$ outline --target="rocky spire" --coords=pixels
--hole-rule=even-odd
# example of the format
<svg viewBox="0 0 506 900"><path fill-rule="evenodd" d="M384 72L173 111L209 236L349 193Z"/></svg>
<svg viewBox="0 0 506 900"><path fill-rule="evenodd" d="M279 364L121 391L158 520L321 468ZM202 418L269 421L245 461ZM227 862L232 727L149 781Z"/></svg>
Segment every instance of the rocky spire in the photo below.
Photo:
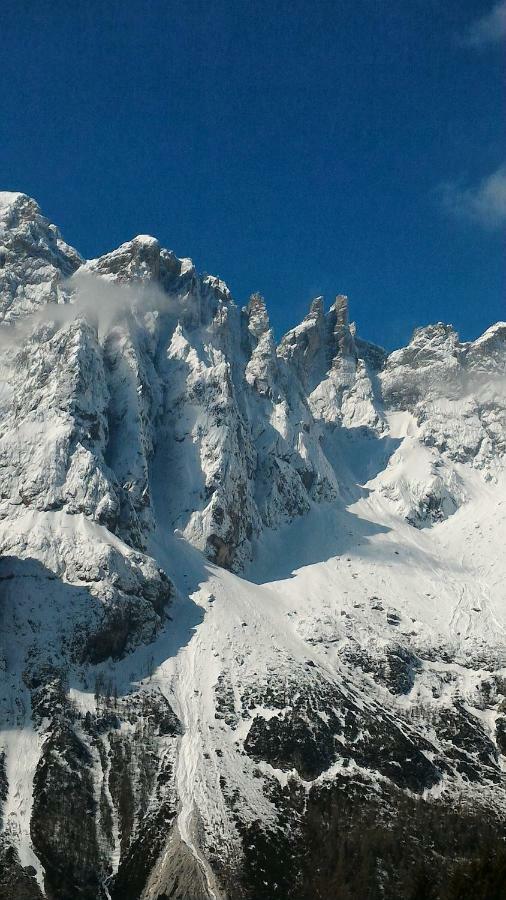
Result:
<svg viewBox="0 0 506 900"><path fill-rule="evenodd" d="M260 293L256 292L251 295L248 303L244 310L248 321L248 329L249 333L258 339L271 328L264 298Z"/></svg>
<svg viewBox="0 0 506 900"><path fill-rule="evenodd" d="M331 317L334 323L333 332L333 343L337 356L334 360L335 366L337 357L356 357L356 350L353 333L349 323L348 296L344 295L337 295L330 311Z"/></svg>
<svg viewBox="0 0 506 900"><path fill-rule="evenodd" d="M324 314L324 296L318 296L311 301L308 315L306 318L312 317L317 318L321 318Z"/></svg>
<svg viewBox="0 0 506 900"><path fill-rule="evenodd" d="M348 297L345 295L337 295L334 302L333 307L335 311L336 319L336 325L341 326L348 326L349 322Z"/></svg>

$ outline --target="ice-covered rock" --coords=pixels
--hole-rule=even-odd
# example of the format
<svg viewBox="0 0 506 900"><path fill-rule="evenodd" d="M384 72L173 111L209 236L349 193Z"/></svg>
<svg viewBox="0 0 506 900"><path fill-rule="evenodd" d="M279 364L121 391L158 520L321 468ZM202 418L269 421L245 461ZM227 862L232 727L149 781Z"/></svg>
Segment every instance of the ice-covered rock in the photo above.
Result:
<svg viewBox="0 0 506 900"><path fill-rule="evenodd" d="M36 202L24 194L16 192L0 192L0 321L13 322L49 303L62 303L67 301L63 280L74 272L83 261L78 253L63 241L57 228L43 216Z"/></svg>

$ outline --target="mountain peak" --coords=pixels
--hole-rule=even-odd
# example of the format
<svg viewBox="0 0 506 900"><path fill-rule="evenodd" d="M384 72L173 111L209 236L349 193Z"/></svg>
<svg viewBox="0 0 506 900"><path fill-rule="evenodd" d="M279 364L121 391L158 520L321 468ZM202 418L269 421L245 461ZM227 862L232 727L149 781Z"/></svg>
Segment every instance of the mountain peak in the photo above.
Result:
<svg viewBox="0 0 506 900"><path fill-rule="evenodd" d="M345 295L337 295L331 309L335 311L336 319L336 325L341 326L347 326L349 323L349 308L348 297Z"/></svg>
<svg viewBox="0 0 506 900"><path fill-rule="evenodd" d="M270 326L269 318L264 297L259 292L252 294L248 303L244 310L248 320L248 329L251 334L258 339L263 334L269 330Z"/></svg>
<svg viewBox="0 0 506 900"><path fill-rule="evenodd" d="M0 321L12 321L31 313L45 304L66 302L64 280L74 272L82 262L80 255L63 241L57 228L44 216L35 200L20 192L0 192Z"/></svg>
<svg viewBox="0 0 506 900"><path fill-rule="evenodd" d="M124 281L129 279L158 281L160 273L160 244L156 238L146 235L139 235L126 242L115 249L101 256L86 263L86 269L97 274L113 280Z"/></svg>
<svg viewBox="0 0 506 900"><path fill-rule="evenodd" d="M315 298L311 301L309 309L308 316L319 318L324 315L324 297L320 295Z"/></svg>
<svg viewBox="0 0 506 900"><path fill-rule="evenodd" d="M160 247L158 239L150 235L144 234L139 234L132 239L132 243L138 246L151 247Z"/></svg>
<svg viewBox="0 0 506 900"><path fill-rule="evenodd" d="M14 191L0 191L0 211L4 208L9 207L14 204L18 202L32 199L22 192Z"/></svg>
<svg viewBox="0 0 506 900"><path fill-rule="evenodd" d="M396 900L414 896L410 880L418 852L446 878L474 839L461 811L471 807L493 833L506 803L506 684L504 680L506 476L505 325L497 324L475 342L461 344L453 328L440 323L418 330L408 347L389 355L355 336L344 294L325 310L323 297L315 297L305 318L275 346L264 298L258 293L239 311L224 283L141 234L74 272L81 262L26 194L0 194L0 303L6 319L27 316L16 343L0 343L0 615L0 894L14 897L95 900L234 897L302 900L314 896L364 896L364 872L381 871L381 895ZM398 865L403 834L377 824L400 821L410 843L409 866ZM355 859L363 860L356 883L347 882ZM437 848L426 822L437 823Z"/></svg>
<svg viewBox="0 0 506 900"><path fill-rule="evenodd" d="M21 192L0 191L0 223L3 223L5 228L13 228L17 227L23 223L38 218L42 219L45 223L49 224L47 220L42 216L40 208L36 201L25 194Z"/></svg>

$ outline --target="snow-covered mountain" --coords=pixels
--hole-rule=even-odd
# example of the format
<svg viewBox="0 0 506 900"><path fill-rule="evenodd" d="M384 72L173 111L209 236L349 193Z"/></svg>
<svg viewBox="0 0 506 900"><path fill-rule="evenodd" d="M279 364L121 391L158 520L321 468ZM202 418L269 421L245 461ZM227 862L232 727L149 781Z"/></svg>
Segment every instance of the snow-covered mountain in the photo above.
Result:
<svg viewBox="0 0 506 900"><path fill-rule="evenodd" d="M502 544L506 518L506 323L496 324L475 342L461 343L454 329L441 323L417 330L409 346L390 354L358 337L342 295L326 311L322 297L314 299L305 319L276 343L264 301L258 294L241 310L220 278L198 275L190 259L179 259L151 237L140 236L96 260L84 261L24 194L0 193L0 897L98 900L332 898L430 898L483 896L467 891L480 866L502 851L506 794L506 563Z"/></svg>

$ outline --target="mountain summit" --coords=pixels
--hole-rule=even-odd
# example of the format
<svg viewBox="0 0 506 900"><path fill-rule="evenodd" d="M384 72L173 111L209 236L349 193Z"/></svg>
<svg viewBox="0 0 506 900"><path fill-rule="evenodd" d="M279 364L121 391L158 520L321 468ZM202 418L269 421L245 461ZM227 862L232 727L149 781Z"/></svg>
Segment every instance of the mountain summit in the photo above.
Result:
<svg viewBox="0 0 506 900"><path fill-rule="evenodd" d="M342 294L326 309L323 297L314 299L304 320L275 343L264 298L256 294L240 309L222 279L197 274L194 265L142 234L96 260L84 261L27 195L0 191L0 897L57 900L210 900L458 898L488 869L504 864L506 717L506 566L501 539L506 522L506 323L496 324L476 341L461 343L453 327L439 323L417 330L408 346L390 354L359 337Z"/></svg>

